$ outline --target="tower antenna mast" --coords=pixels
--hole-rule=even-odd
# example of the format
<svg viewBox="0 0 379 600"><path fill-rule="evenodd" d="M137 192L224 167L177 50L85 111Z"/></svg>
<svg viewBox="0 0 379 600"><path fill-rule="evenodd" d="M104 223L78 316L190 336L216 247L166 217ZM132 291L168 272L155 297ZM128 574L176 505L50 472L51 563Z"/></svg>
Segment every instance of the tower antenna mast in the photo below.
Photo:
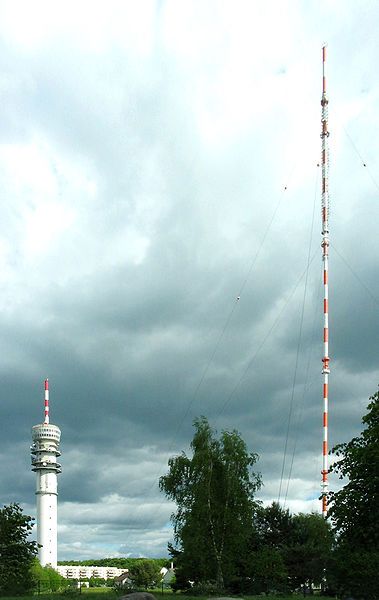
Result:
<svg viewBox="0 0 379 600"><path fill-rule="evenodd" d="M44 424L49 424L49 384L48 379L45 379L44 386L45 390L44 409Z"/></svg>
<svg viewBox="0 0 379 600"><path fill-rule="evenodd" d="M329 322L328 289L329 237L329 179L328 175L329 159L329 153L328 140L329 136L328 125L328 100L326 90L326 76L325 72L326 54L326 46L322 47L322 75L321 122L322 126L321 135L321 150L322 184L321 204L322 214L322 238L323 286L324 293L323 304L324 323L323 330L323 343L324 351L322 360L323 364L322 375L323 373L323 420L322 469L322 491L321 495L322 505L322 514L326 519L327 515L328 471L328 414L330 361L329 354Z"/></svg>

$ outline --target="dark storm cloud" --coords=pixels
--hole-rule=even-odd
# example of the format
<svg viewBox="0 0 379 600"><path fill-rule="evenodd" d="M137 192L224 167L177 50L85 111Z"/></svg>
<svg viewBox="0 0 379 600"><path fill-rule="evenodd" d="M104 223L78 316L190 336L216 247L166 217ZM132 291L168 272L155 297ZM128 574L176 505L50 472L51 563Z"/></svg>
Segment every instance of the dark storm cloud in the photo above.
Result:
<svg viewBox="0 0 379 600"><path fill-rule="evenodd" d="M203 413L217 429L239 429L250 450L261 454L257 465L265 484L260 496L267 502L277 497L288 428L283 490L296 444L287 501L292 508L304 510L317 506L321 448L321 373L322 301L317 169L319 112L318 86L311 108L303 88L315 85L319 42L306 45L307 69L289 52L283 57L267 46L262 58L268 68L257 66L251 38L241 51L235 30L228 42L212 24L212 35L223 44L210 48L207 34L197 47L174 35L181 27L173 6L162 9L152 45L140 53L103 31L96 50L64 27L28 46L4 34L0 56L2 102L0 180L3 192L0 256L4 276L0 328L2 388L0 409L3 426L0 472L2 501L20 500L34 513L34 475L29 470L29 427L42 419L43 378L50 376L52 421L61 426L63 472L60 478L60 559L123 554L162 556L170 539L169 516L173 509L158 492L158 478L167 471L167 457L187 449L193 433L192 420ZM335 159L335 180L344 182L333 193L334 244L351 269L331 249L331 442L344 441L357 432L368 395L375 391L377 375L377 274L376 195L370 180L357 173L354 153L346 154L331 135ZM202 11L194 8L199 36L211 27ZM337 47L343 43L336 20L331 33ZM371 157L375 157L373 139L362 139ZM340 112L348 119L352 90ZM4 458L12 453L15 469L10 473ZM309 254L314 193L317 199ZM352 274L352 268L371 293Z"/></svg>

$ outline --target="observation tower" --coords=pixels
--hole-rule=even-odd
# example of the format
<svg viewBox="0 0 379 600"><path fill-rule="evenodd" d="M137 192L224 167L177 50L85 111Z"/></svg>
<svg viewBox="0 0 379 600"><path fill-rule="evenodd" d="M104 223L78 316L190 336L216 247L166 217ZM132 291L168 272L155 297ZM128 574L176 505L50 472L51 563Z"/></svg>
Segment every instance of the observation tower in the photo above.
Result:
<svg viewBox="0 0 379 600"><path fill-rule="evenodd" d="M59 447L61 432L58 426L49 423L49 386L48 379L45 379L45 394L44 423L32 426L32 436L31 455L32 471L36 472L37 536L37 543L42 546L38 549L38 557L42 566L49 565L56 569L57 565L57 476L61 471L61 465L57 462L57 458L60 454Z"/></svg>

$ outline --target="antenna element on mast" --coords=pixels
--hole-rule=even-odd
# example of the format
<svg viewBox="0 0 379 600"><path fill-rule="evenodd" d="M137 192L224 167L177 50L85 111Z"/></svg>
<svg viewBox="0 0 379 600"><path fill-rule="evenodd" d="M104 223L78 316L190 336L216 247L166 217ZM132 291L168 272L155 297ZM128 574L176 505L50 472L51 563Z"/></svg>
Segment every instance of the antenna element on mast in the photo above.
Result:
<svg viewBox="0 0 379 600"><path fill-rule="evenodd" d="M49 383L48 379L45 379L44 386L45 390L44 405L44 424L49 424Z"/></svg>

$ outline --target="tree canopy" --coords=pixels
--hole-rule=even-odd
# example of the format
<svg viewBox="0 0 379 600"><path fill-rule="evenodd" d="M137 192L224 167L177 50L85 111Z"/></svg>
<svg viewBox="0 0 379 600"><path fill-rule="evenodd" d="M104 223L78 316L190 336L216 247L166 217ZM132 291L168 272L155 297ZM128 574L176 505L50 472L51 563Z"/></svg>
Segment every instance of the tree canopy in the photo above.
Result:
<svg viewBox="0 0 379 600"><path fill-rule="evenodd" d="M379 392L370 398L367 414L362 418L364 428L360 435L348 442L339 444L332 450L339 460L331 466L331 471L337 473L342 480L347 479L345 485L338 491L329 493L329 514L337 534L338 544L334 557L334 574L335 584L338 590L360 598L371 599L377 598L379 589L379 520L378 516L379 496Z"/></svg>
<svg viewBox="0 0 379 600"><path fill-rule="evenodd" d="M38 559L35 557L31 566L31 572L33 580L33 583L38 592L55 592L68 587L70 582L58 573L56 570L49 566L42 567Z"/></svg>
<svg viewBox="0 0 379 600"><path fill-rule="evenodd" d="M159 583L162 578L160 574L160 567L156 561L148 560L149 559L144 559L137 562L137 561L132 565L129 571L129 577L133 584L137 588L142 588L147 589L155 586Z"/></svg>
<svg viewBox="0 0 379 600"><path fill-rule="evenodd" d="M326 567L330 558L333 542L333 535L330 526L321 515L315 513L291 515L290 511L280 506L277 502L273 502L270 506L258 508L254 518L254 529L251 547L251 559L250 574L253 580L255 593L275 591L295 591L301 587L311 589L313 585L319 585L324 577Z"/></svg>
<svg viewBox="0 0 379 600"><path fill-rule="evenodd" d="M330 560L333 543L333 534L329 522L320 514L315 513L305 514L300 513L292 517L292 532L287 544L285 552L285 561L288 572L290 588L294 591L300 587L311 590L313 585L320 586L324 580L326 571Z"/></svg>
<svg viewBox="0 0 379 600"><path fill-rule="evenodd" d="M176 579L184 584L185 580L214 582L218 589L223 589L225 585L235 574L239 557L251 536L253 511L255 506L254 495L261 485L260 476L252 470L258 458L256 454L248 452L246 445L237 431L223 431L218 439L204 416L194 421L195 433L191 444L192 456L188 456L184 453L169 459L169 473L160 478L160 489L177 504L177 511L172 515L175 545L172 549L177 564Z"/></svg>
<svg viewBox="0 0 379 600"><path fill-rule="evenodd" d="M0 595L4 596L11 595L19 595L32 589L34 584L31 568L35 557L37 553L37 542L27 540L32 529L33 520L30 516L24 515L20 506L15 502L0 509Z"/></svg>
<svg viewBox="0 0 379 600"><path fill-rule="evenodd" d="M338 460L331 467L331 471L337 473L341 479L347 478L347 481L340 491L329 493L329 514L341 541L354 545L356 549L370 547L379 550L379 521L378 517L379 495L379 392L370 398L368 412L362 419L365 428L360 435L348 442L339 444L333 448L332 452L336 454Z"/></svg>

